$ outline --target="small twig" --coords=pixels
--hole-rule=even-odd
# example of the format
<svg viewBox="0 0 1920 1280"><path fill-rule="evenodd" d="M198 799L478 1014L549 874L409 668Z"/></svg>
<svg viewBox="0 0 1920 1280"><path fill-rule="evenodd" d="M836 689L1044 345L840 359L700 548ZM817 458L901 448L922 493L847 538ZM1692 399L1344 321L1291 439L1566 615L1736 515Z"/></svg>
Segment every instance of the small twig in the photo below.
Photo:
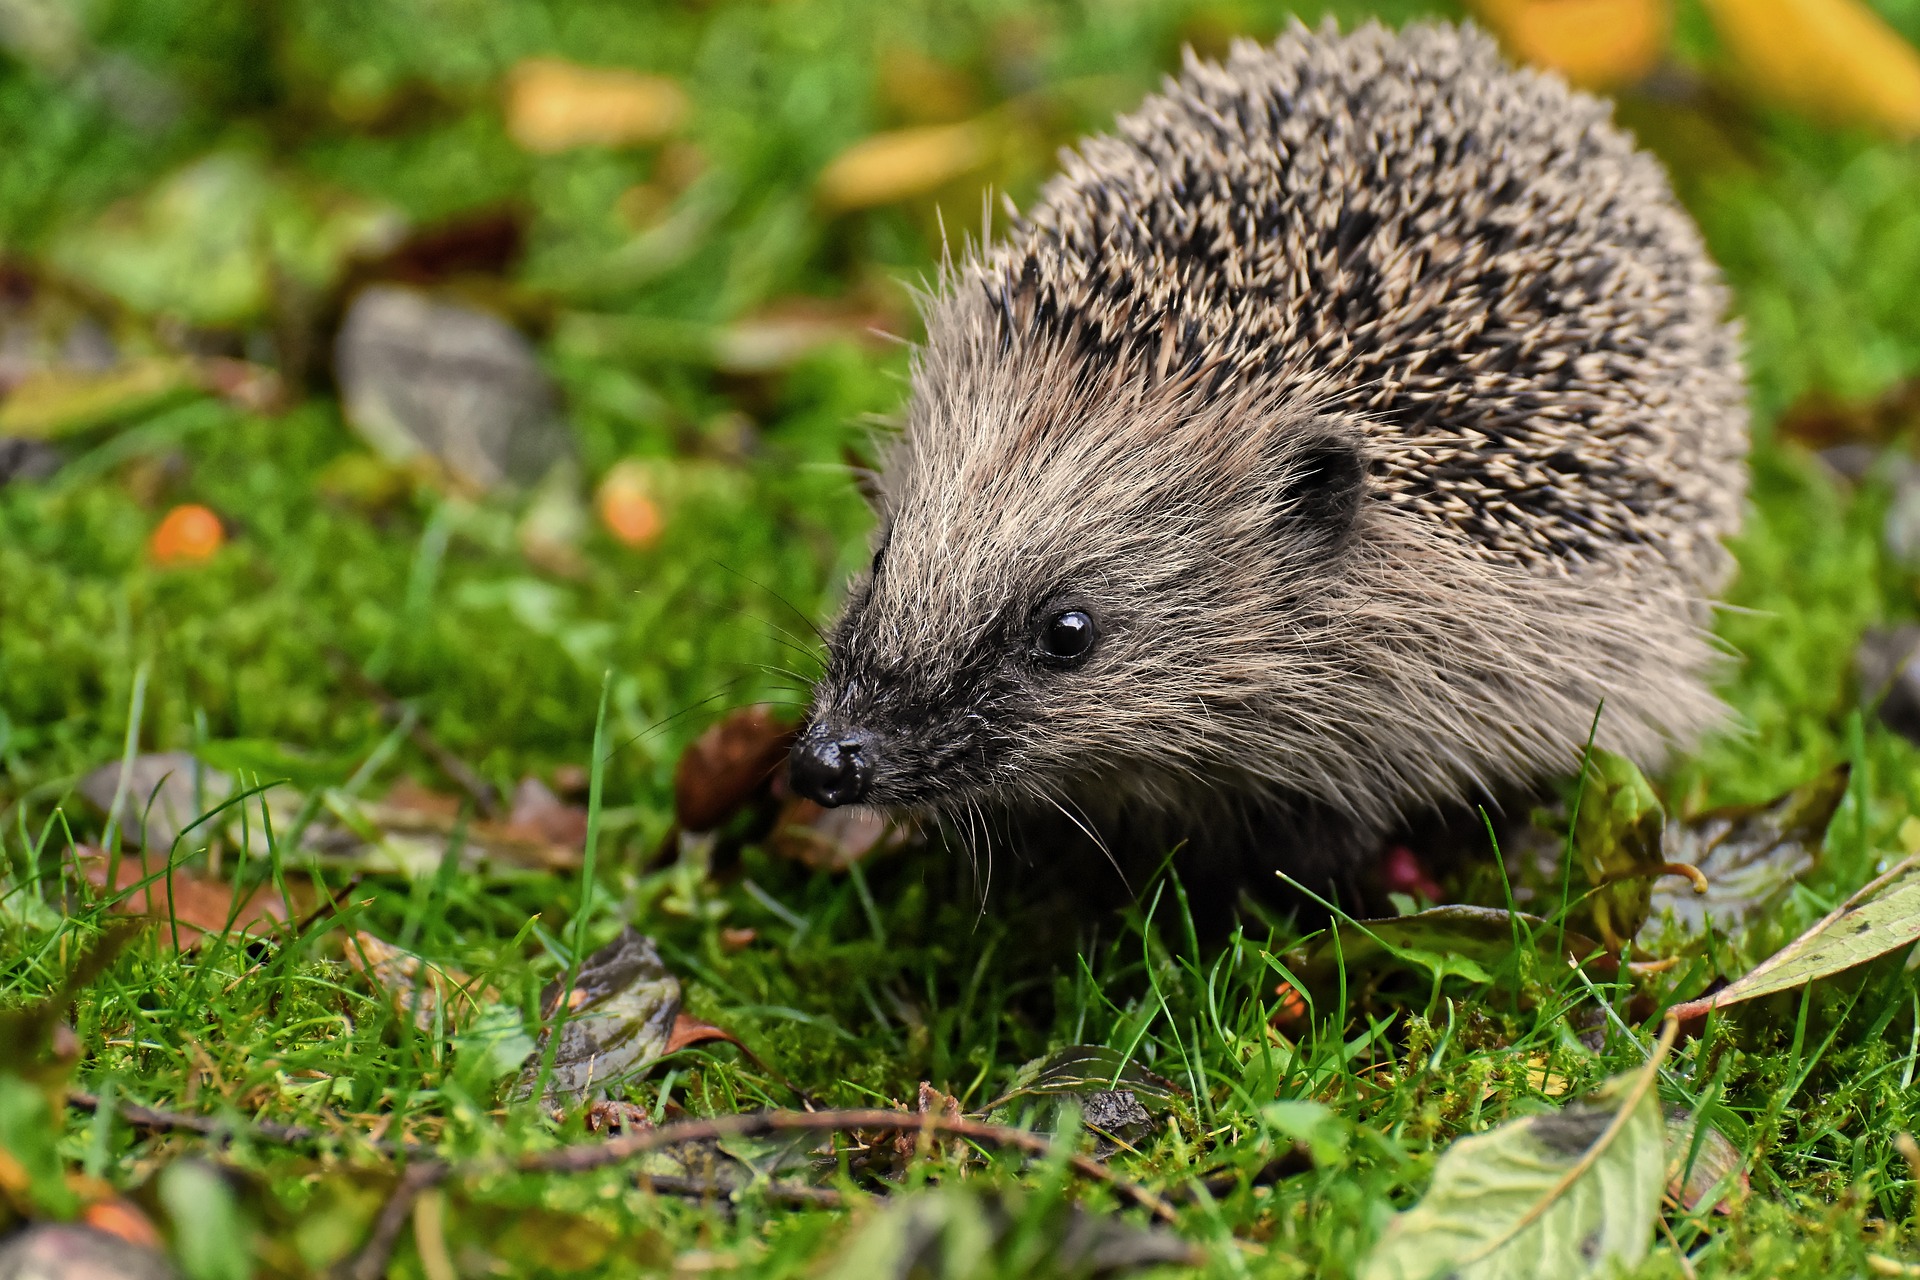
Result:
<svg viewBox="0 0 1920 1280"><path fill-rule="evenodd" d="M828 1208L843 1208L847 1198L837 1189L771 1181L730 1186L706 1179L675 1175L643 1174L636 1181L642 1192L693 1199L729 1201L736 1192L747 1191L764 1197L771 1202L799 1207Z"/></svg>
<svg viewBox="0 0 1920 1280"><path fill-rule="evenodd" d="M1043 1157L1054 1152L1055 1139L1029 1130L933 1114L920 1115L877 1109L849 1109L817 1112L774 1111L728 1115L685 1121L600 1142L577 1144L527 1155L508 1162L490 1161L462 1167L463 1175L511 1170L526 1173L591 1171L614 1165L643 1154L682 1143L786 1133L829 1133L848 1130L915 1132L961 1138ZM1067 1160L1080 1175L1107 1185L1117 1194L1168 1222L1176 1220L1172 1206L1159 1195L1121 1178L1088 1157L1074 1153Z"/></svg>
<svg viewBox="0 0 1920 1280"><path fill-rule="evenodd" d="M452 1167L440 1160L423 1160L408 1167L384 1207L365 1246L339 1274L345 1280L384 1280L393 1251L412 1214L415 1203L422 1193L437 1186L448 1177Z"/></svg>
<svg viewBox="0 0 1920 1280"><path fill-rule="evenodd" d="M287 1145L302 1145L332 1141L345 1141L356 1135L268 1121L232 1121L219 1117L175 1112L128 1103L116 1098L113 1104L114 1116L134 1128L152 1133L189 1132L228 1143L241 1136ZM433 1148L417 1144L396 1145L389 1142L359 1135L373 1150L390 1155L403 1154L418 1158L430 1154ZM100 1103L98 1096L85 1091L68 1090L67 1105L87 1113L97 1113Z"/></svg>
<svg viewBox="0 0 1920 1280"><path fill-rule="evenodd" d="M476 810L483 819L492 820L500 816L501 806L498 792L463 759L435 739L427 729L416 721L407 728L408 739L472 799ZM405 723L406 706L368 676L342 654L334 654L335 664L349 682L376 704L385 718L396 724Z"/></svg>
<svg viewBox="0 0 1920 1280"><path fill-rule="evenodd" d="M1670 876L1678 876L1688 879L1696 895L1706 895L1710 890L1710 884L1707 878L1695 865L1679 862L1664 862L1641 867L1627 868L1605 874L1596 884L1596 888L1634 879L1649 879Z"/></svg>

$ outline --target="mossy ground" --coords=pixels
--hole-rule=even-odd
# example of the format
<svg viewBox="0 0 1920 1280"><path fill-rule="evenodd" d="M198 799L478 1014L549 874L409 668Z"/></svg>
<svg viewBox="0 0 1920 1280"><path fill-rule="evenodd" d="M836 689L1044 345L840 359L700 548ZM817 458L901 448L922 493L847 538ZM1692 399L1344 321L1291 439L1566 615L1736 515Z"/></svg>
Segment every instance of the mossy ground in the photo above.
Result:
<svg viewBox="0 0 1920 1280"><path fill-rule="evenodd" d="M605 678L607 831L583 935L577 878L360 880L349 911L279 949L172 951L159 930L132 945L78 1002L79 1086L157 1107L325 1123L482 1154L551 1141L530 1107L495 1108L499 1083L440 1036L415 1032L338 957L341 932L359 927L482 977L526 1009L581 935L597 945L629 921L657 937L695 1012L738 1033L772 1070L721 1044L682 1051L627 1090L648 1111L726 1112L795 1102L791 1081L821 1105L910 1104L923 1079L977 1107L1050 1045L1100 1042L1127 1051L1192 1094L1186 1116L1115 1167L1162 1189L1308 1141L1314 1168L1179 1209L1218 1276L1347 1275L1389 1211L1415 1198L1452 1137L1545 1104L1550 1072L1577 1089L1641 1062L1645 1046L1618 1026L1598 1053L1576 1041L1567 1007L1599 1000L1629 1018L1629 994L1544 974L1526 1004L1508 989L1319 990L1311 1024L1293 1043L1268 1031L1286 925L1215 944L1192 940L1177 883L1154 883L1133 912L1094 920L999 890L983 905L964 857L931 851L825 877L750 847L734 877L642 868L671 820L670 770L681 747L724 706L794 697L788 634L830 611L838 581L863 559L866 518L841 454L900 401L904 355L843 340L770 377L719 374L700 357L709 329L790 297L892 297L936 260L935 201L829 217L811 192L825 162L863 135L940 109L885 85L886 50L934 52L953 71L954 114L994 111L1005 141L991 166L939 194L949 228L973 227L985 180L1025 199L1046 171L1052 146L1103 123L1175 65L1180 44L1272 32L1286 11L1272 4L816 0L534 4L448 0L236 6L205 0L89 5L87 39L168 86L165 123L130 124L98 78L0 62L0 247L28 263L108 206L211 150L245 151L300 179L388 200L420 223L503 202L525 211L532 244L512 283L532 308L590 476L631 455L663 459L684 481L659 544L639 553L592 534L579 579L542 575L514 547L512 504L450 505L424 491L374 512L329 496L323 477L358 445L322 381L276 418L198 399L88 437L60 475L0 489L0 803L10 890L0 905L0 1000L15 1005L53 988L103 915L58 878L68 840L98 837L98 821L70 796L79 775L122 754L137 673L146 672L140 749L208 749L309 786L341 783L391 734L377 707L337 674L340 654L376 676L438 740L498 785L587 760ZM1883 490L1844 486L1772 426L1804 396L1861 402L1920 372L1920 151L1786 120L1718 89L1678 101L1628 100L1622 114L1665 156L1735 288L1749 339L1758 427L1752 509L1722 634L1735 655L1724 687L1743 724L1666 780L1695 804L1763 799L1850 758L1859 777L1820 871L1746 947L1759 956L1866 880L1920 804L1920 755L1855 712L1847 672L1863 628L1920 614L1913 578L1882 551ZM1920 1258L1914 1175L1893 1140L1914 1125L1915 979L1885 966L1829 984L1775 1018L1748 1018L1678 1052L1667 1082L1676 1099L1711 1092L1753 1156L1753 1194L1726 1216L1674 1214L1644 1276L1864 1275L1870 1258ZM614 1172L452 1185L448 1230L525 1270L813 1272L863 1213L653 1199ZM644 272L625 271L621 193L658 181L659 148L528 156L503 133L497 102L506 69L535 53L659 70L688 86L706 212L678 250ZM392 1173L351 1139L330 1156L243 1141L226 1153L268 1270L298 1272L363 1230ZM73 1118L59 1141L77 1167L134 1190L196 1143ZM142 554L160 510L201 501L230 518L236 537L211 563L162 570ZM1063 1187L1099 1206L1107 1194L1006 1158L967 1182L1038 1187L1026 1221L1042 1224ZM1713 80L1716 54L1700 13L1682 5L1680 47ZM1033 1235L1016 1234L981 1274L1031 1274ZM404 743L379 774L445 781ZM1886 16L1920 38L1920 7L1887 3ZM758 931L744 950L722 945L724 927ZM1399 21L1415 8L1337 9Z"/></svg>

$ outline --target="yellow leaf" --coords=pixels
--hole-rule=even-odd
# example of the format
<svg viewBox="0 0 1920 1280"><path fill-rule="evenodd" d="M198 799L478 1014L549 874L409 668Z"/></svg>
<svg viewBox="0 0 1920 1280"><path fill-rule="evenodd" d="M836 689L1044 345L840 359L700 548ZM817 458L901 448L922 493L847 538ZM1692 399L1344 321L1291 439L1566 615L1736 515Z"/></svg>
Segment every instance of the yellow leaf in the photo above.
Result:
<svg viewBox="0 0 1920 1280"><path fill-rule="evenodd" d="M1527 63L1561 72L1571 83L1588 88L1603 88L1637 82L1654 68L1666 47L1672 20L1670 0L1478 0L1476 10L1513 55Z"/></svg>
<svg viewBox="0 0 1920 1280"><path fill-rule="evenodd" d="M506 128L516 143L528 151L548 154L582 146L627 146L661 141L679 127L688 113L687 95L674 80L618 69L585 67L550 57L519 62L509 77L506 105Z"/></svg>
<svg viewBox="0 0 1920 1280"><path fill-rule="evenodd" d="M1707 9L1733 62L1755 93L1769 100L1834 123L1874 127L1901 136L1920 136L1920 53L1860 0L1706 0Z"/></svg>
<svg viewBox="0 0 1920 1280"><path fill-rule="evenodd" d="M156 357L136 360L103 372L54 369L33 373L14 386L0 405L0 436L55 439L143 413L196 389L194 369L184 361Z"/></svg>
<svg viewBox="0 0 1920 1280"><path fill-rule="evenodd" d="M927 194L981 166L989 157L992 138L986 126L978 120L955 124L923 126L876 134L852 145L832 160L819 177L817 190L822 203L831 209L844 210L873 207Z"/></svg>

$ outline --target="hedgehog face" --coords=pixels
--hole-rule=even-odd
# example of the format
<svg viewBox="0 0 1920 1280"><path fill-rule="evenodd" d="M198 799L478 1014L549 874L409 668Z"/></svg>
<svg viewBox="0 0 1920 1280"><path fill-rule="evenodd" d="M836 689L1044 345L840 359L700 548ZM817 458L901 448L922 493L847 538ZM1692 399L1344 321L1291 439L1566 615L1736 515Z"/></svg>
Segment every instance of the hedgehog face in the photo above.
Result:
<svg viewBox="0 0 1920 1280"><path fill-rule="evenodd" d="M811 719L790 759L794 788L820 803L951 810L977 800L1069 804L1118 786L1147 801L1194 778L1217 775L1233 749L1235 719L1247 719L1249 690L1270 680L1272 649L1312 642L1300 619L1326 597L1357 523L1366 476L1357 430L1309 414L1230 400L1200 402L1187 393L1047 400L1058 371L1036 366L999 375L978 368L964 391L921 374L908 433L888 463L876 553L832 636Z"/></svg>

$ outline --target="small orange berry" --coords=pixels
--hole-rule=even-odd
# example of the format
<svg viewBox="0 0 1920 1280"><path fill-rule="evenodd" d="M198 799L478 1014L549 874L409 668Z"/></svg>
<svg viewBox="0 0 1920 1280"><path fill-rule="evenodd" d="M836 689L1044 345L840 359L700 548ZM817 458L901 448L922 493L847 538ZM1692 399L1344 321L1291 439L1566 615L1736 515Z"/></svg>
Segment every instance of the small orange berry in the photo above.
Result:
<svg viewBox="0 0 1920 1280"><path fill-rule="evenodd" d="M209 508L200 504L182 504L171 509L152 533L147 546L150 559L158 565L175 565L203 561L212 557L225 542L225 529L219 517Z"/></svg>
<svg viewBox="0 0 1920 1280"><path fill-rule="evenodd" d="M638 549L651 545L659 537L664 525L662 513L649 491L651 487L646 471L641 464L629 461L617 464L604 479L597 492L596 505L601 521L614 538L627 547Z"/></svg>

